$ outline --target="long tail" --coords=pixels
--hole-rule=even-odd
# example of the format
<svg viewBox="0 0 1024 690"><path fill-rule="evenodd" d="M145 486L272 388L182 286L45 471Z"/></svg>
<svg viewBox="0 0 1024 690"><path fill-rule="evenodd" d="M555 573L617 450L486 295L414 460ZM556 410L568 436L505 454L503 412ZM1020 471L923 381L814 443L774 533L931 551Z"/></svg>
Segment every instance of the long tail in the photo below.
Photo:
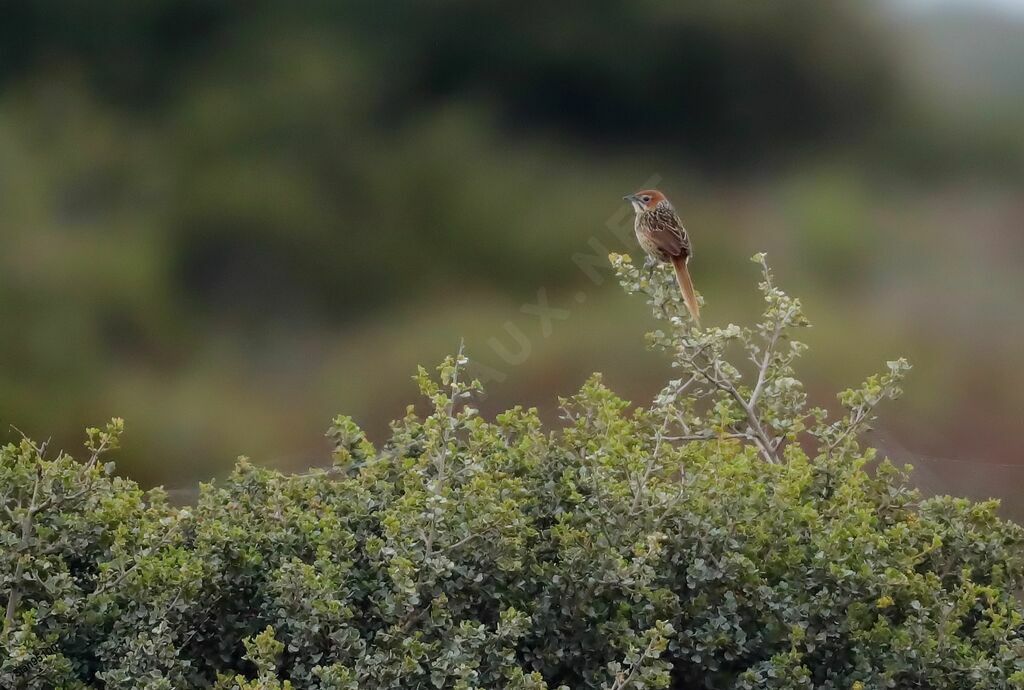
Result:
<svg viewBox="0 0 1024 690"><path fill-rule="evenodd" d="M700 306L687 267L687 258L683 256L672 257L672 262L680 289L686 306L695 323L699 326L700 322Z"/></svg>

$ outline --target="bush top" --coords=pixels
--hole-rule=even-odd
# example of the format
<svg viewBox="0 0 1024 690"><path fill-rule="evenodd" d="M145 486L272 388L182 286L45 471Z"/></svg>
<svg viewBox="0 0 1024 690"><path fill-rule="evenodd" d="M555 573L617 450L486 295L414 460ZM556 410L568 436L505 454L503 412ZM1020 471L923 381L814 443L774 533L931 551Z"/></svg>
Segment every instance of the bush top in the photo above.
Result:
<svg viewBox="0 0 1024 690"><path fill-rule="evenodd" d="M897 396L908 365L902 360L838 397L839 416L809 406L794 366L806 347L793 338L807 323L798 301L779 290L761 254L763 315L755 325L698 328L687 319L670 271L645 272L620 255L611 258L626 290L645 295L660 323L648 340L668 353L679 373L648 406L632 407L592 376L576 395L561 400L562 425L546 430L535 410L517 407L486 421L472 405L480 385L467 379L468 358L463 351L415 377L427 407L393 423L391 437L376 448L349 417L337 417L328 433L335 448L332 468L291 476L242 462L227 480L203 486L196 506L174 509L159 490L144 493L104 463L124 428L120 420L89 432L85 463L26 440L0 449L0 599L6 609L0 640L0 687L25 689L530 688L1024 688L1024 612L1014 593L1024 585L1023 530L996 517L995 505L942 497L925 500L907 486L905 472L884 461L871 474L863 469L876 455L861 443L880 401Z"/></svg>

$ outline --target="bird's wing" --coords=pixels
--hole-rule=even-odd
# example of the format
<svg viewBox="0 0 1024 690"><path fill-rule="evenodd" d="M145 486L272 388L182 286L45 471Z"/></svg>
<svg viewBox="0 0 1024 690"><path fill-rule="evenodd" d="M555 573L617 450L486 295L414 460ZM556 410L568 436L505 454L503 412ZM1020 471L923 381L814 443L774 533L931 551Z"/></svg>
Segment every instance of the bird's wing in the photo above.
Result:
<svg viewBox="0 0 1024 690"><path fill-rule="evenodd" d="M689 237L679 218L671 208L660 207L653 209L649 212L648 224L652 241L664 252L671 257L683 256L689 258L691 251Z"/></svg>

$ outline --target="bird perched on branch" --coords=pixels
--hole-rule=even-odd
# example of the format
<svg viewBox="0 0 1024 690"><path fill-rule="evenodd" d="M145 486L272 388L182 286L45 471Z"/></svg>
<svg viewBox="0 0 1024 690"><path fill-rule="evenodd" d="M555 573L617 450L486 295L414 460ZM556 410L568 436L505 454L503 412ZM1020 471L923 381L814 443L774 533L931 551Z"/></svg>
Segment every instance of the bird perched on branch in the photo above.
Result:
<svg viewBox="0 0 1024 690"><path fill-rule="evenodd" d="M688 234L668 199L659 190L643 190L623 197L632 204L636 214L635 223L635 231L639 244L649 257L648 262L660 262L672 264L686 306L694 321L699 325L699 303L689 273L687 265L692 253Z"/></svg>

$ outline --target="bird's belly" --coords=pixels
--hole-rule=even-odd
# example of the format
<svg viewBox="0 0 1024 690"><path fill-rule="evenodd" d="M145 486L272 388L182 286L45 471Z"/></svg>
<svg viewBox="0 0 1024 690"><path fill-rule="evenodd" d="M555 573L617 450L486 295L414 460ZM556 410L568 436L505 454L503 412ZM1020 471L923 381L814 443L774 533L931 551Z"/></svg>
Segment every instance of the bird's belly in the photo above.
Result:
<svg viewBox="0 0 1024 690"><path fill-rule="evenodd" d="M645 230L637 228L635 232L638 242L643 251L651 257L659 261L664 262L669 261L669 257L665 253L653 240Z"/></svg>

